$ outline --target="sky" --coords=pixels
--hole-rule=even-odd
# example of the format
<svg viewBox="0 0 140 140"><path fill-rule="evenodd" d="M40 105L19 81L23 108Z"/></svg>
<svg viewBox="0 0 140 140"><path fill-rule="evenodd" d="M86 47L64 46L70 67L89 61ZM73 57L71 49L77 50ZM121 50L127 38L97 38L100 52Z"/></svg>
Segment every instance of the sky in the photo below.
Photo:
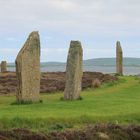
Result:
<svg viewBox="0 0 140 140"><path fill-rule="evenodd" d="M81 41L84 53L84 59L98 58L111 57L115 57L116 51L115 53L116 48L115 47L116 41L120 40L123 51L124 57L140 57L140 0L0 0L0 61L5 60L9 62L14 62L19 51L23 46L30 32L35 31L39 31L41 44L41 62L52 61L58 61L65 62L67 58L67 55L71 39L72 40L77 40Z"/></svg>

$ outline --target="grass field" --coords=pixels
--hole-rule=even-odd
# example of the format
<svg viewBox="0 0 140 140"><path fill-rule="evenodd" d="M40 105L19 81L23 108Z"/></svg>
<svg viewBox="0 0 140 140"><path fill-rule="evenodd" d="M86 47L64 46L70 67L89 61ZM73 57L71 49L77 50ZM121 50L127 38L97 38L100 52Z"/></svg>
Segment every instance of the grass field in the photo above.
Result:
<svg viewBox="0 0 140 140"><path fill-rule="evenodd" d="M22 127L31 129L36 130L49 130L70 128L82 126L87 124L98 123L105 123L112 122L110 123L128 124L133 123L140 124L140 84L139 80L134 77L121 77L121 80L119 82L113 83L104 84L101 88L97 89L88 89L82 92L81 97L82 95L82 100L74 101L61 101L60 99L63 95L63 93L41 95L43 103L23 105L11 105L15 100L15 96L0 96L0 129L15 128Z"/></svg>

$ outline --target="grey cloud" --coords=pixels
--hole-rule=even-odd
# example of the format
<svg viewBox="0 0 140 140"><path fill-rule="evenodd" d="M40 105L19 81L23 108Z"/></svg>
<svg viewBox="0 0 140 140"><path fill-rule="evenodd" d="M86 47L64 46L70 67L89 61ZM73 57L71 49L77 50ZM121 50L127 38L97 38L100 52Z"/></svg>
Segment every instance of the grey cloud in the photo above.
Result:
<svg viewBox="0 0 140 140"><path fill-rule="evenodd" d="M91 30L95 31L100 29L107 30L123 29L136 28L140 23L140 18L139 20L140 12L140 1L138 0L85 0L48 0L37 0L39 1L31 0L1 0L0 3L0 12L1 24L0 22L1 27L6 28L10 27L17 28L21 29L21 27L24 29L29 29L34 27L43 28L51 28L55 30L59 27L60 28L70 28L68 29L75 28L80 29L82 28L90 32Z"/></svg>
<svg viewBox="0 0 140 140"><path fill-rule="evenodd" d="M92 49L93 38L95 42L97 37L99 41L101 39L108 38L128 40L131 38L138 38L140 35L140 31L139 27L140 23L140 0L0 0L0 21L1 19L0 26L0 36L4 36L3 35L12 37L12 34L16 34L21 33L21 34L29 32L33 30L39 30L43 31L47 34L52 31L55 35L61 33L68 36L69 38L76 37L79 39L82 35L88 37L83 41L87 41L85 45ZM108 43L104 45L102 42L99 42L101 44L96 44L99 48L99 50L103 48L103 46L109 46L110 44ZM86 56L93 55L89 51L85 51L88 55ZM131 46L132 43L137 44L139 43L132 41ZM87 43L88 41L92 42L92 43ZM60 46L65 43L61 43ZM90 39L87 38L91 37ZM100 51L103 52L104 50Z"/></svg>

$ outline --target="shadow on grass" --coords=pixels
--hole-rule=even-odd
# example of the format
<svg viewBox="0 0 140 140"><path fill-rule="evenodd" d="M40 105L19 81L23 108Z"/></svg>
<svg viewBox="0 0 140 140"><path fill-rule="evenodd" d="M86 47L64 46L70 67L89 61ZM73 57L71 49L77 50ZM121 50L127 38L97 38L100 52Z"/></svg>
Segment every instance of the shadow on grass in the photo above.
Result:
<svg viewBox="0 0 140 140"><path fill-rule="evenodd" d="M43 100L39 100L39 102L27 101L19 101L21 102L16 101L10 104L13 105L25 105L36 104L43 103Z"/></svg>

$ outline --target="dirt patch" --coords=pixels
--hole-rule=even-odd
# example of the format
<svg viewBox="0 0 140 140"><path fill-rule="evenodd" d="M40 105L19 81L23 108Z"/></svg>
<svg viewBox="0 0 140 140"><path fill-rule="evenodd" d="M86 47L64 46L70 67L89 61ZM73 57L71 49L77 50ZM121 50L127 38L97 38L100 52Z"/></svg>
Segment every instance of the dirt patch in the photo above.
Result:
<svg viewBox="0 0 140 140"><path fill-rule="evenodd" d="M49 72L45 73L41 73L41 82L40 91L41 93L45 93L47 92L51 93L59 91L64 91L65 85L65 72ZM0 73L0 94L6 94L13 93L13 95L16 91L17 85L16 73L14 72L3 72L5 73ZM116 81L117 79L117 77L109 75L110 74L104 74L97 72L84 72L82 80L82 87L83 89L87 88L92 87L92 84L95 79L98 79L101 83Z"/></svg>
<svg viewBox="0 0 140 140"><path fill-rule="evenodd" d="M41 133L37 133L24 129L16 129L9 131L0 131L0 140L140 140L140 126L132 125L126 126L122 126L111 124L102 124L94 126L89 126L83 129L79 130L70 130L62 132L51 132L47 134Z"/></svg>

